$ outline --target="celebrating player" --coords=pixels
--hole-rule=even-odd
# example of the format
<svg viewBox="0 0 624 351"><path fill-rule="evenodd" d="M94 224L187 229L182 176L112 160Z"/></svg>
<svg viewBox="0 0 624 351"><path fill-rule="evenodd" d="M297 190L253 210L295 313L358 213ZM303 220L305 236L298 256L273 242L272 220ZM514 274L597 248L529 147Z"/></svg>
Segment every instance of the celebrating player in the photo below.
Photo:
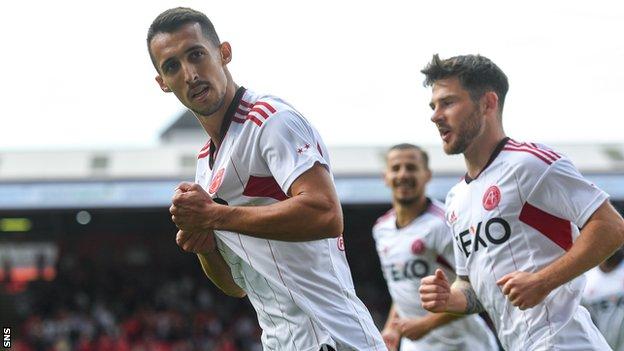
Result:
<svg viewBox="0 0 624 351"><path fill-rule="evenodd" d="M587 284L583 293L583 297L582 304L587 307L594 322L614 351L624 351L624 249L620 248L610 257L599 265L588 272L587 277Z"/></svg>
<svg viewBox="0 0 624 351"><path fill-rule="evenodd" d="M427 198L425 194L426 185L432 177L428 164L428 155L423 149L411 144L401 144L391 147L386 156L385 184L392 189L392 209L378 220L373 229L373 234L383 271L393 302L382 335L389 349L396 350L401 335L400 351L409 351L498 350L494 336L479 316L461 316L442 313L431 313L422 308L418 291L420 279L430 274L438 267L453 277L453 239L444 220L444 206L437 201Z"/></svg>
<svg viewBox="0 0 624 351"><path fill-rule="evenodd" d="M147 39L149 53L158 73L156 80L164 92L172 92L194 114L208 134L209 140L199 153L195 183L181 183L175 193L170 210L173 220L179 229L176 242L184 249L199 254L205 272L223 291L236 296L248 295L263 330L262 341L265 350L382 350L386 349L368 311L355 294L341 235L343 228L341 208L335 191L327 149L318 133L298 111L279 98L254 92L236 85L227 67L232 58L232 49L229 43L220 41L209 19L202 13L186 8L175 8L163 12L152 22Z"/></svg>
<svg viewBox="0 0 624 351"><path fill-rule="evenodd" d="M429 65L421 71L426 75L425 84L432 86L431 106L433 113L431 120L437 125L446 154L463 154L467 168L466 176L446 195L446 218L456 242L455 251L457 278L451 287L444 272L438 269L434 275L422 279L420 291L424 308L434 312L473 313L485 310L493 319L500 340L506 350L606 350L608 345L591 320L587 310L579 305L584 282L583 273L598 264L624 243L624 221L608 201L608 195L582 177L568 158L542 145L516 141L505 136L502 125L502 112L508 84L505 74L489 59L478 55L459 56L444 60L435 55Z"/></svg>

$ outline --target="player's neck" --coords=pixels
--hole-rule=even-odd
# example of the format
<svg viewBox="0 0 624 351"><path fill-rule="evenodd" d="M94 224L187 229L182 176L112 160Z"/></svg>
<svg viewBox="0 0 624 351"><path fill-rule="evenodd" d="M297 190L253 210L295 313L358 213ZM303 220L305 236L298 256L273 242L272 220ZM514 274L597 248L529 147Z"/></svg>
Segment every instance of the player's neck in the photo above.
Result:
<svg viewBox="0 0 624 351"><path fill-rule="evenodd" d="M236 94L237 86L231 79L229 79L224 98L224 101L221 107L216 112L209 116L197 116L201 124L210 137L210 140L214 143L216 147L220 146L223 137L222 132L222 126L224 122L225 115Z"/></svg>
<svg viewBox="0 0 624 351"><path fill-rule="evenodd" d="M471 178L476 178L488 163L492 154L502 139L506 137L506 136L502 128L497 128L493 129L486 129L482 135L474 139L467 149L463 152L468 174Z"/></svg>
<svg viewBox="0 0 624 351"><path fill-rule="evenodd" d="M408 205L404 205L399 203L395 201L394 206L395 211L396 215L396 222L397 228L402 228L408 225L415 219L421 215L427 208L428 204L427 198L424 195L416 200L413 204Z"/></svg>

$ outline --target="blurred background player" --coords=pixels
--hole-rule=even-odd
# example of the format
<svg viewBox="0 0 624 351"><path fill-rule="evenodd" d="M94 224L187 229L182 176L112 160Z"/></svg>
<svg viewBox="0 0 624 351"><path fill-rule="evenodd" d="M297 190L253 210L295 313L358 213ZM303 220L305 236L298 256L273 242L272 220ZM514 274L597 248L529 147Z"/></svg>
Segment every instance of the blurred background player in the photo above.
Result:
<svg viewBox="0 0 624 351"><path fill-rule="evenodd" d="M569 159L542 145L518 142L506 137L502 124L503 105L508 88L507 77L491 60L479 55L459 56L444 60L434 54L433 60L422 71L426 77L425 84L432 86L431 106L433 113L431 120L437 125L446 154L463 154L467 169L464 178L449 191L446 202L446 216L456 241L455 250L457 278L451 287L443 270L436 270L435 275L423 278L420 290L423 307L433 312L476 313L485 310L492 318L505 350L606 350L608 345L591 320L587 310L579 305L584 282L583 273L603 261L624 243L624 222L609 202L607 194L583 178Z"/></svg>
<svg viewBox="0 0 624 351"><path fill-rule="evenodd" d="M494 336L481 318L477 315L465 316L429 312L422 308L418 291L421 279L439 268L445 270L449 276L454 276L453 263L453 239L444 220L444 207L439 201L427 198L424 191L431 178L427 153L419 147L411 144L399 144L390 148L386 155L385 183L392 191L392 209L379 219L372 230L383 271L393 302L382 335L389 349L396 350L400 340L400 351L413 351L494 350L498 349Z"/></svg>
<svg viewBox="0 0 624 351"><path fill-rule="evenodd" d="M197 118L210 138L199 154L195 183L181 183L176 190L170 210L174 222L179 229L176 240L183 249L199 254L203 269L213 282L230 295L241 297L247 295L255 309L263 331L262 342L265 350L384 350L385 346L366 308L356 296L344 251L342 211L334 187L327 150L319 134L292 106L275 97L256 93L236 85L227 67L232 58L230 43L220 41L212 24L204 14L188 8L174 8L161 13L150 26L147 39L150 56L158 73L156 79L163 92L172 92Z"/></svg>
<svg viewBox="0 0 624 351"><path fill-rule="evenodd" d="M582 303L588 310L594 322L614 351L624 351L624 249L620 248L613 255L596 267L591 270L586 274L587 282L583 295Z"/></svg>

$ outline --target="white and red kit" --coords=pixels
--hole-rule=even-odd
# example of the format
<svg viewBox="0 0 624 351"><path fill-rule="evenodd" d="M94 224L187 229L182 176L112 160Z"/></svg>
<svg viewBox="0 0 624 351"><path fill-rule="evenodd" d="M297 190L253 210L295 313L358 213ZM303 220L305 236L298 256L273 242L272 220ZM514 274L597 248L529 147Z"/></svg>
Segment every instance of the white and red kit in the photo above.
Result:
<svg viewBox="0 0 624 351"><path fill-rule="evenodd" d="M446 203L446 217L455 239L456 271L458 275L467 276L479 299L495 324L499 339L507 351L546 350L609 350L608 345L592 322L586 309L579 305L585 282L583 275L554 290L537 306L523 311L512 305L496 283L503 276L514 271L537 272L566 253L579 235L579 227L583 227L595 210L607 200L607 194L583 178L569 159L544 146L531 143L522 143L506 138L499 143L486 166L474 180L466 176L448 192Z"/></svg>
<svg viewBox="0 0 624 351"><path fill-rule="evenodd" d="M367 309L356 295L345 255L343 237L302 242L292 242L264 239L222 230L215 230L218 246L238 285L245 290L257 313L259 323L263 330L262 339L264 350L305 351L318 351L325 344L337 350L387 350ZM223 132L224 137L218 151L210 140L201 151L197 165L196 182L206 189L211 196L232 206L264 206L288 199L288 189L298 177L317 163L331 170L328 152L319 134L300 113L284 101L272 96L257 94L243 88L239 88L225 116Z"/></svg>
<svg viewBox="0 0 624 351"><path fill-rule="evenodd" d="M395 211L391 210L378 219L372 230L383 273L396 311L401 318L419 318L431 313L422 308L419 292L421 278L433 274L437 268L443 269L451 280L454 276L453 238L444 220L444 206L436 200L429 200L427 210L405 227L397 228ZM470 315L435 329L420 339L414 341L402 337L400 351L429 351L494 350L498 349L494 336L481 318L476 315Z"/></svg>
<svg viewBox="0 0 624 351"><path fill-rule="evenodd" d="M624 260L615 269L609 272L603 272L600 268L596 267L591 270L586 274L587 280L587 284L584 290L582 304L587 307L593 320L598 328L602 333L609 344L615 351L624 351Z"/></svg>

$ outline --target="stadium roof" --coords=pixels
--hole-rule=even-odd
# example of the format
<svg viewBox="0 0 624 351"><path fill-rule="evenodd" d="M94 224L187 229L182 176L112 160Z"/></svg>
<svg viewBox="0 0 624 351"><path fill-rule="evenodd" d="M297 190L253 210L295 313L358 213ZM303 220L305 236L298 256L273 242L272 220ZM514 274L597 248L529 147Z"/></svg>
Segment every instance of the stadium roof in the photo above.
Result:
<svg viewBox="0 0 624 351"><path fill-rule="evenodd" d="M197 154L208 138L191 113L185 112L161 133L161 145L149 148L82 150L48 150L0 152L0 210L48 208L147 207L168 205L173 187L180 181L194 179ZM330 147L331 161L339 195L343 203L385 203L389 201L389 191L385 188L381 176L384 165L384 156L388 146L368 146ZM564 144L551 146L556 150L569 156L580 170L599 186L618 199L624 199L624 144ZM434 178L428 189L431 196L443 199L448 190L464 172L464 163L461 156L446 156L438 145L422 145L430 156L430 166L434 173Z"/></svg>

